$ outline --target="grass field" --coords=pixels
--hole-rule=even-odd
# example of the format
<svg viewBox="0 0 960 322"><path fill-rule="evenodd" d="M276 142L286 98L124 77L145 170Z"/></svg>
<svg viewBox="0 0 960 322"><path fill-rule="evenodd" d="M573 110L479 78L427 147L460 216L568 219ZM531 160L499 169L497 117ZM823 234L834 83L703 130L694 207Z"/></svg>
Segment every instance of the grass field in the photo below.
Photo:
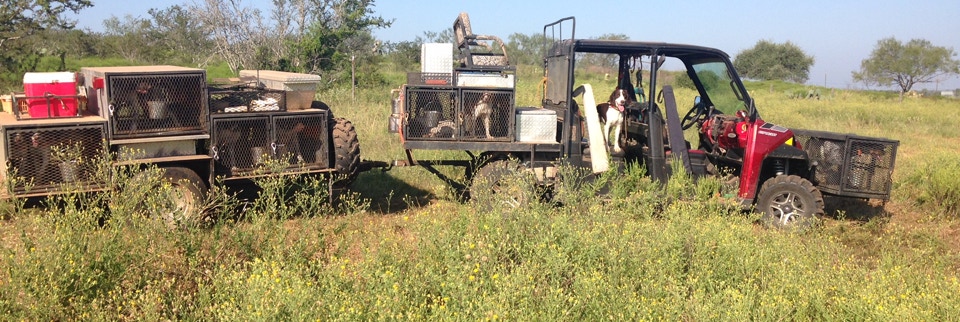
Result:
<svg viewBox="0 0 960 322"><path fill-rule="evenodd" d="M789 98L797 84L757 83L748 85L765 120L790 127L854 133L900 140L892 201L885 203L830 199L826 224L813 231L785 232L761 228L756 214L741 212L726 200L713 197L718 181L674 177L663 190L634 168L614 180L609 195L596 197L601 182L577 190L561 185L557 192L565 202L563 206L534 204L510 211L457 202L450 187L423 169L414 167L362 173L339 209L324 205L323 189L290 192L285 187L322 185L293 178L264 178L266 193L238 214L229 210L230 197L215 190L211 202L219 205L214 224L171 230L150 214L149 190L130 189L103 195L66 195L45 207L22 209L18 203L7 204L0 231L0 319L13 320L569 320L953 320L960 309L960 148L960 100L892 97L874 93L824 89L819 100ZM349 118L357 126L364 160L389 160L405 158L396 136L386 132L390 109L389 88L360 91L354 101L347 87L320 93L337 116ZM537 105L537 72L521 69L517 104ZM429 159L455 157L458 152L421 152L418 157ZM688 92L678 91L682 113L692 100Z"/></svg>

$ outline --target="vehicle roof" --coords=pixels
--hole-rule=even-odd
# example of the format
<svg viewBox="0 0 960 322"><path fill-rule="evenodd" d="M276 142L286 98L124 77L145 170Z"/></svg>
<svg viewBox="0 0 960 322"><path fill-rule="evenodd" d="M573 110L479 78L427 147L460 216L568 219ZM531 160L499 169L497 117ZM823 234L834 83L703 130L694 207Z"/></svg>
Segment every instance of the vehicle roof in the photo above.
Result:
<svg viewBox="0 0 960 322"><path fill-rule="evenodd" d="M605 53L651 53L655 50L660 54L673 57L677 57L684 60L691 59L717 57L721 57L729 59L729 55L723 51L715 48L701 46L661 42L653 42L622 40L592 39L576 39L563 41L563 46L575 45L576 52Z"/></svg>

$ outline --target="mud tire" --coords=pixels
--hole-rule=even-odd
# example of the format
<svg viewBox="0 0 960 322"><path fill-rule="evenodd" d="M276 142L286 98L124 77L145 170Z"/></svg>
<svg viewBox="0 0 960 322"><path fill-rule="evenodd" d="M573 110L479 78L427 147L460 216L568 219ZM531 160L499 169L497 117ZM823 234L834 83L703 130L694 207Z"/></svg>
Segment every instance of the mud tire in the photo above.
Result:
<svg viewBox="0 0 960 322"><path fill-rule="evenodd" d="M782 175L767 180L763 185L758 196L756 207L763 215L761 220L770 227L785 229L808 228L819 224L824 212L824 202L822 194L810 181L795 175Z"/></svg>

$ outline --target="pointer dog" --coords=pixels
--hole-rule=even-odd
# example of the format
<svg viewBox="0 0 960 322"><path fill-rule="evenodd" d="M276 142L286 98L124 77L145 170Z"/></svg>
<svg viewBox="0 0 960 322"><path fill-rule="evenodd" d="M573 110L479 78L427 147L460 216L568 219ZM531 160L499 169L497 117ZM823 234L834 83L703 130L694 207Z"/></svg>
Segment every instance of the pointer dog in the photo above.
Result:
<svg viewBox="0 0 960 322"><path fill-rule="evenodd" d="M609 101L597 105L597 110L600 120L604 125L603 133L605 142L608 142L610 135L613 134L613 152L621 152L620 139L620 133L622 128L626 106L629 106L632 101L627 91L622 89L616 89L610 96Z"/></svg>
<svg viewBox="0 0 960 322"><path fill-rule="evenodd" d="M493 110L492 105L492 93L484 92L479 100L474 107L471 115L469 116L465 126L467 132L472 135L477 135L476 130L476 126L478 122L482 122L485 130L486 138L493 138L490 132L491 115Z"/></svg>

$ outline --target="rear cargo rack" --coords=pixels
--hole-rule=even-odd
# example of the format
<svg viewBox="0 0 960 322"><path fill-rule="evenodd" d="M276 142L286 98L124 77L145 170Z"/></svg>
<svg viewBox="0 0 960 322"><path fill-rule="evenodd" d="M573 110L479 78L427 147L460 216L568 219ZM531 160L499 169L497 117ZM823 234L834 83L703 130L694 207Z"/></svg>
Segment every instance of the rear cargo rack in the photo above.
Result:
<svg viewBox="0 0 960 322"><path fill-rule="evenodd" d="M12 106L14 114L17 120L28 119L53 118L73 118L82 117L83 110L78 107L73 113L67 114L61 114L53 107L55 102L59 102L59 106L65 110L67 106L64 101L66 99L72 99L76 101L78 105L82 98L86 96L76 95L56 95L48 93L42 96L26 96L15 93L11 93ZM21 110L19 100L28 101L27 108L29 111L29 100L45 100L46 108L46 117L33 117L26 111Z"/></svg>
<svg viewBox="0 0 960 322"><path fill-rule="evenodd" d="M866 198L888 199L892 185L892 175L899 141L886 139L811 130L794 129L795 138L814 164L812 178L820 190L825 193L842 196Z"/></svg>

